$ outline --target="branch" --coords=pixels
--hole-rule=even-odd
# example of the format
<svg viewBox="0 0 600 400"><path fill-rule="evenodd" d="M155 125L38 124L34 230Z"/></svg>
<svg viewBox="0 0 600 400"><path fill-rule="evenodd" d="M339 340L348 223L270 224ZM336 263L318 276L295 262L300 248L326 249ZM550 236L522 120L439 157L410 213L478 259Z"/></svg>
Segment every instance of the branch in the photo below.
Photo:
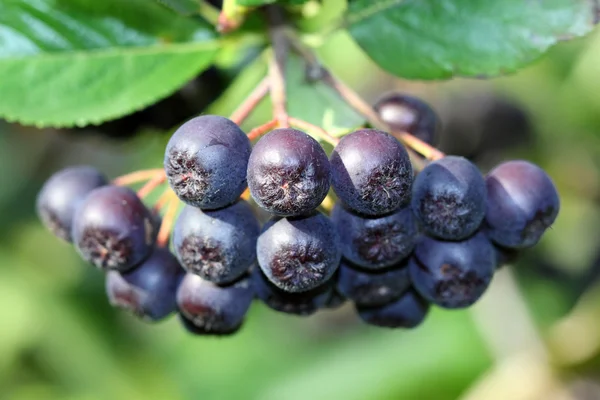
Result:
<svg viewBox="0 0 600 400"><path fill-rule="evenodd" d="M327 131L320 127L303 120L291 117L289 117L288 120L291 125L308 132L311 132L323 140L329 143L335 147L339 143L340 139L331 135Z"/></svg>
<svg viewBox="0 0 600 400"><path fill-rule="evenodd" d="M231 120L239 126L243 123L250 114L257 106L260 102L267 94L269 92L270 82L270 77L267 76L260 82L240 105L231 115L229 119Z"/></svg>
<svg viewBox="0 0 600 400"><path fill-rule="evenodd" d="M160 168L150 169L137 171L120 176L116 178L112 181L112 184L118 186L124 186L141 182L147 181L153 178L157 175L164 173L164 169Z"/></svg>
<svg viewBox="0 0 600 400"><path fill-rule="evenodd" d="M284 17L283 10L276 6L270 6L266 8L269 25L269 32L273 49L273 56L269 63L269 77L271 85L271 95L273 106L273 116L278 121L278 125L283 128L289 127L286 101L285 78L285 65L289 49L289 42L285 32Z"/></svg>

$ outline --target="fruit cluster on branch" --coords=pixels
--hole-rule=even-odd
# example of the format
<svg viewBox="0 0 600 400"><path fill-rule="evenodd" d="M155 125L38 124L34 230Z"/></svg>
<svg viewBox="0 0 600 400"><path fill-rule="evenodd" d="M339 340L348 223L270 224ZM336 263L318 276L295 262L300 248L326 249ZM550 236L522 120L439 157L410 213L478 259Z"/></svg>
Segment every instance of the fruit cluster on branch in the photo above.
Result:
<svg viewBox="0 0 600 400"><path fill-rule="evenodd" d="M559 211L559 194L545 171L526 161L505 161L485 176L466 158L444 155L430 145L437 139L438 118L422 100L397 94L383 98L372 110L391 133L371 128L361 128L337 140L317 127L285 115L283 119L296 128L308 127L309 132L283 126L281 120L270 121L246 135L232 119L211 115L199 116L181 125L166 146L163 169L136 172L110 181L92 167L72 167L57 173L49 179L39 194L37 208L43 224L59 237L72 242L83 258L106 272L106 290L111 303L155 322L177 311L185 328L196 334L228 335L239 329L254 298L276 311L304 316L351 301L364 323L391 328L412 328L422 323L431 304L450 309L469 307L479 299L491 283L495 270L518 250L535 245L554 221ZM166 180L169 186L151 209L141 200ZM255 105L270 85L263 81L251 97ZM336 145L329 157L314 136ZM414 149L429 157L418 159L424 168L413 168ZM140 181L148 182L136 193L125 186ZM238 110L236 120L243 119L247 112ZM186 205L176 219L179 201ZM265 211L270 217L261 225ZM250 140L260 137L253 147Z"/></svg>

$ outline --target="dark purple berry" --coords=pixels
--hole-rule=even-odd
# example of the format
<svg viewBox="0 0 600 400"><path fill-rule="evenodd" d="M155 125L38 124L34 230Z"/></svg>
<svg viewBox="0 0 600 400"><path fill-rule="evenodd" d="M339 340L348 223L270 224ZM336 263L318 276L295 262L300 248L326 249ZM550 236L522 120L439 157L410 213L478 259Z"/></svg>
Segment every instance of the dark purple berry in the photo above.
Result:
<svg viewBox="0 0 600 400"><path fill-rule="evenodd" d="M517 160L503 163L492 170L485 179L488 195L487 207L485 219L488 228L488 233L492 240L502 246L512 248L523 248L530 247L536 244L544 233L554 222L559 212L560 204L558 193L550 177L539 167L529 162Z"/></svg>
<svg viewBox="0 0 600 400"><path fill-rule="evenodd" d="M190 205L205 209L215 209L227 206L237 200L246 187L246 169L251 150L251 145L246 135L237 125L227 118L213 115L204 115L190 120L180 126L170 139L165 152L164 167L171 187L181 200Z"/></svg>
<svg viewBox="0 0 600 400"><path fill-rule="evenodd" d="M108 184L107 180L99 171L92 167L86 166L76 166L67 168L56 173L48 179L38 194L36 205L37 212L44 226L48 229L55 235L60 238L67 241L72 241L72 237L71 233L74 215L79 206L91 191L97 188Z"/></svg>
<svg viewBox="0 0 600 400"><path fill-rule="evenodd" d="M344 136L331 154L332 186L340 201L348 208L358 213L373 216L378 216L393 212L408 204L410 199L413 175L411 163L407 152L403 145L392 136L384 132L371 129L363 129Z"/></svg>
<svg viewBox="0 0 600 400"><path fill-rule="evenodd" d="M414 256L410 259L409 268L410 276L416 290L427 300L444 308L465 308L476 302L486 290L489 285L496 267L496 259L493 247L485 235L480 232L468 239L461 241L441 241L425 236L420 239L416 247Z"/></svg>
<svg viewBox="0 0 600 400"><path fill-rule="evenodd" d="M265 304L269 308L279 312L303 316L311 315L321 308L327 305L332 296L333 289L332 284L328 282L311 290L299 293L292 293L284 291L272 284L264 274L260 268L255 268L252 272L253 282L255 290L255 296Z"/></svg>
<svg viewBox="0 0 600 400"><path fill-rule="evenodd" d="M375 111L379 114L380 119L387 124L392 131L399 132L407 132L432 146L437 142L437 134L440 129L440 122L438 116L430 106L421 99L401 93L394 92L385 95L378 100L374 106Z"/></svg>
<svg viewBox="0 0 600 400"><path fill-rule="evenodd" d="M85 260L102 269L109 269L124 271L130 269L145 260L151 253L156 237L155 218L138 197L135 192L128 188L115 186L103 186L92 191L78 209L75 215L73 223L73 241L78 251Z"/></svg>
<svg viewBox="0 0 600 400"><path fill-rule="evenodd" d="M273 284L283 290L290 292L301 292L310 290L322 285L330 279L338 267L341 257L338 236L329 218L318 212L306 217L284 218L271 221L266 224L258 239L257 246L258 265Z"/></svg>
<svg viewBox="0 0 600 400"><path fill-rule="evenodd" d="M428 165L418 174L413 187L412 208L415 215L427 233L438 238L449 240L462 240L473 234L479 228L485 215L486 199L486 189L483 177L475 165L463 157L453 156L447 156Z"/></svg>
<svg viewBox="0 0 600 400"><path fill-rule="evenodd" d="M220 286L206 280L197 275L188 273L183 279L177 292L177 302L181 314L189 320L198 330L208 334L229 334L239 329L254 297L254 291L250 278L246 276L232 284Z"/></svg>
<svg viewBox="0 0 600 400"><path fill-rule="evenodd" d="M398 298L410 288L411 282L409 276L407 261L390 269L382 271L362 271L353 267L343 261L342 262L339 269L336 289L344 296L358 305L371 306L386 304Z"/></svg>
<svg viewBox="0 0 600 400"><path fill-rule="evenodd" d="M238 332L243 324L238 325L238 326L226 331L217 331L209 329L204 326L199 326L195 324L192 320L181 314L179 314L179 319L182 325L187 332L193 335L202 336L229 336L234 334Z"/></svg>
<svg viewBox="0 0 600 400"><path fill-rule="evenodd" d="M398 299L385 305L373 307L357 307L359 317L367 324L380 327L393 328L413 328L421 324L425 318L430 308L428 303L413 290L409 290Z"/></svg>
<svg viewBox="0 0 600 400"><path fill-rule="evenodd" d="M406 207L384 217L369 217L353 214L337 203L332 212L331 219L339 235L341 249L343 256L355 264L368 269L379 269L392 266L408 256L414 248L418 232L417 224L410 207Z"/></svg>
<svg viewBox="0 0 600 400"><path fill-rule="evenodd" d="M326 153L317 141L305 133L294 129L278 129L268 133L254 146L248 165L248 185L252 196L258 205L271 213L281 216L291 216L305 214L317 208L326 196L329 190L330 174L330 168Z"/></svg>
<svg viewBox="0 0 600 400"><path fill-rule="evenodd" d="M176 292L184 273L176 258L166 248L157 248L151 255L134 270L122 273L110 270L106 276L106 290L109 300L112 305L129 311L141 318L153 321L157 321L166 317L177 309L176 302Z"/></svg>
<svg viewBox="0 0 600 400"><path fill-rule="evenodd" d="M210 211L203 211L197 208L189 206L185 207L178 218L173 231L173 242L174 250L183 267L189 272L197 274L205 279L218 284L231 282L243 275L256 260L256 243L260 228L250 206L245 201L241 200L232 205L222 209Z"/></svg>

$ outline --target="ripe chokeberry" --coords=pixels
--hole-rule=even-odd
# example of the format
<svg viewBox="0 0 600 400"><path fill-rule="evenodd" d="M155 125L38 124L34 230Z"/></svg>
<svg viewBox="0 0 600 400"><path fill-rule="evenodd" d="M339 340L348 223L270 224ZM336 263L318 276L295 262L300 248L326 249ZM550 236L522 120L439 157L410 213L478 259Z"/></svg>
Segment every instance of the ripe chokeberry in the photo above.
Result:
<svg viewBox="0 0 600 400"><path fill-rule="evenodd" d="M450 309L468 307L477 301L485 291L489 285L496 267L496 257L491 242L481 231L464 241L442 241L426 236L421 237L415 248L414 256L410 259L409 266L410 277L415 288L425 299L441 307Z"/></svg>
<svg viewBox="0 0 600 400"><path fill-rule="evenodd" d="M117 186L103 186L92 191L78 209L75 215L73 223L73 241L79 253L85 260L102 269L112 269L120 271L125 271L134 267L148 257L153 249L156 236L155 218L138 197L131 189Z"/></svg>
<svg viewBox="0 0 600 400"><path fill-rule="evenodd" d="M310 290L322 285L332 277L338 267L341 257L338 236L329 218L320 213L315 213L308 216L283 218L271 220L265 226L257 241L257 254L259 266L273 284L283 290L290 292L301 292Z"/></svg>
<svg viewBox="0 0 600 400"><path fill-rule="evenodd" d="M189 120L177 129L167 144L164 161L164 166L170 186L180 199L190 205L205 209L215 209L227 206L237 200L246 187L246 173L248 160L251 150L251 145L245 133L232 121L223 117L212 115L205 115Z"/></svg>
<svg viewBox="0 0 600 400"><path fill-rule="evenodd" d="M485 215L486 199L486 189L483 177L475 165L463 157L453 156L447 156L426 166L416 177L413 188L412 209L423 228L429 235L448 240L459 240L464 239L473 234L480 226Z"/></svg>
<svg viewBox="0 0 600 400"><path fill-rule="evenodd" d="M487 208L485 218L488 234L492 240L502 246L515 249L530 247L536 244L544 233L554 222L559 212L560 202L557 190L549 176L539 167L527 161L516 160L503 163L492 170L485 179L488 195Z"/></svg>
<svg viewBox="0 0 600 400"><path fill-rule="evenodd" d="M106 277L106 290L109 300L112 305L129 311L141 318L153 321L157 321L166 317L177 309L176 302L176 292L179 284L184 275L184 271L179 264L176 258L166 248L156 248L150 256L132 271L120 273L116 271L109 271Z"/></svg>
<svg viewBox="0 0 600 400"><path fill-rule="evenodd" d="M202 332L206 334L229 334L238 330L241 326L254 297L253 285L249 276L245 276L233 283L226 285L217 285L202 278L196 274L187 273L179 286L177 293L177 302L180 312L196 329L197 333Z"/></svg>
<svg viewBox="0 0 600 400"><path fill-rule="evenodd" d="M365 306L373 306L386 304L398 298L411 287L411 283L408 270L408 263L404 262L387 270L381 271L362 271L342 261L339 269L336 287L341 294L358 305Z"/></svg>
<svg viewBox="0 0 600 400"><path fill-rule="evenodd" d="M249 160L247 178L251 195L258 205L273 214L281 216L294 216L307 213L317 208L326 196L330 186L330 170L329 161L325 152L317 141L305 133L294 129L277 129L270 132L260 139L253 149Z"/></svg>
<svg viewBox="0 0 600 400"><path fill-rule="evenodd" d="M370 325L389 328L413 328L421 324L425 318L430 308L429 303L422 298L418 293L413 290L409 290L398 299L390 303L379 306L371 307L357 306L358 316L366 323Z"/></svg>
<svg viewBox="0 0 600 400"><path fill-rule="evenodd" d="M277 287L269 281L260 268L254 268L252 272L252 276L256 298L262 301L268 307L273 310L284 313L305 316L313 314L319 309L326 306L331 299L333 290L332 284L329 282L308 291L297 293L293 293L287 292Z"/></svg>
<svg viewBox="0 0 600 400"><path fill-rule="evenodd" d="M92 167L88 166L73 166L60 171L52 175L46 182L37 196L36 207L37 212L44 226L48 229L56 236L66 241L72 241L72 227L74 215L77 209L91 191L97 188L108 184L107 180L99 171Z"/></svg>
<svg viewBox="0 0 600 400"><path fill-rule="evenodd" d="M357 213L372 216L381 216L395 211L408 204L410 199L413 175L412 166L407 152L403 145L395 138L387 133L372 129L362 129L347 135L342 138L331 154L332 186L340 201L349 209Z"/></svg>
<svg viewBox="0 0 600 400"><path fill-rule="evenodd" d="M388 125L391 131L406 132L431 145L435 145L440 127L440 122L439 118L431 106L421 99L416 97L401 93L393 92L382 96L375 104L373 108L378 113L381 120Z"/></svg>
<svg viewBox="0 0 600 400"><path fill-rule="evenodd" d="M232 282L245 273L256 260L256 241L261 228L248 203L240 200L232 205L218 210L206 211L190 206L186 206L178 218L173 231L173 242L174 250L183 267L188 271L199 275L205 279L218 284Z"/></svg>
<svg viewBox="0 0 600 400"><path fill-rule="evenodd" d="M413 250L418 233L418 227L410 207L405 207L393 213L383 217L367 217L354 214L346 210L341 204L337 203L334 207L331 215L331 219L339 235L341 249L343 256L355 264L368 269L379 269L392 266L408 256Z"/></svg>

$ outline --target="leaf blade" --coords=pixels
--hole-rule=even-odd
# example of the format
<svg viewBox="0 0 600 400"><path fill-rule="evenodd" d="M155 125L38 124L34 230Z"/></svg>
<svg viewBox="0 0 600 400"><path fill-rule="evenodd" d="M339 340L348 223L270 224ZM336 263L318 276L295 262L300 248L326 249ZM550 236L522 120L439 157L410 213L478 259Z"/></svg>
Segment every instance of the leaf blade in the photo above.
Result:
<svg viewBox="0 0 600 400"><path fill-rule="evenodd" d="M380 2L358 0L350 3L347 24L350 33L367 54L386 71L398 76L415 79L442 79L454 76L466 76L497 75L511 72L534 61L550 47L561 40L584 35L593 28L593 8L588 0L547 0L536 2L525 2L518 0L504 0L500 2L491 2L484 0L391 0Z"/></svg>
<svg viewBox="0 0 600 400"><path fill-rule="evenodd" d="M219 45L210 26L201 20L185 18L157 3L144 0L92 2L88 0L14 0L0 5L0 94L0 116L12 121L40 126L66 127L76 125L95 124L125 115L149 105L173 92L211 64Z"/></svg>

